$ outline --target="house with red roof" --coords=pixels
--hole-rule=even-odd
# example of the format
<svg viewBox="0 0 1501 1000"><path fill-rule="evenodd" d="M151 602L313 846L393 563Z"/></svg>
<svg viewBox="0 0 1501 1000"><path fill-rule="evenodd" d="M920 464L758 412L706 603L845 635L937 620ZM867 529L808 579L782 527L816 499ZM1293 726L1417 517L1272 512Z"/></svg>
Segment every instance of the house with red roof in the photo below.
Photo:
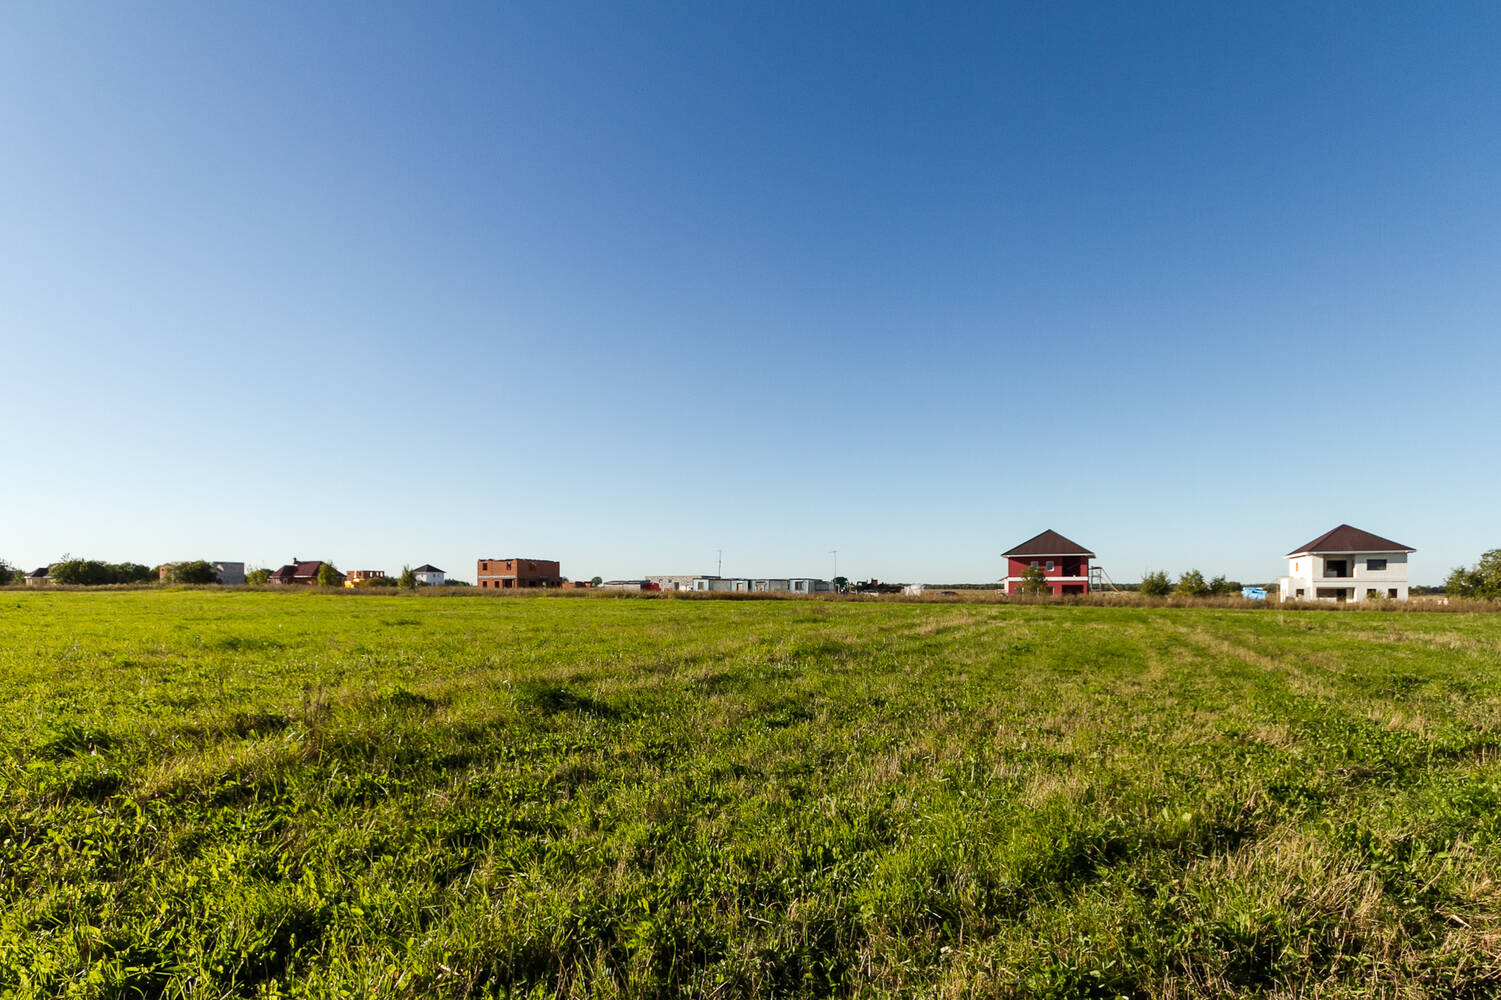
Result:
<svg viewBox="0 0 1501 1000"><path fill-rule="evenodd" d="M301 561L294 558L294 562L283 566L272 572L267 582L273 585L298 585L313 586L318 584L318 575L324 561ZM344 576L336 571L337 581L342 582Z"/></svg>
<svg viewBox="0 0 1501 1000"><path fill-rule="evenodd" d="M1362 601L1375 599L1408 600L1408 555L1417 550L1344 523L1286 554L1290 573L1279 579L1279 597L1282 602L1302 600Z"/></svg>
<svg viewBox="0 0 1501 1000"><path fill-rule="evenodd" d="M1008 561L1003 587L1004 593L1013 594L1021 592L1022 576L1031 566L1039 569L1045 577L1049 591L1056 596L1089 594L1089 560L1095 558L1095 554L1050 528L1002 554Z"/></svg>

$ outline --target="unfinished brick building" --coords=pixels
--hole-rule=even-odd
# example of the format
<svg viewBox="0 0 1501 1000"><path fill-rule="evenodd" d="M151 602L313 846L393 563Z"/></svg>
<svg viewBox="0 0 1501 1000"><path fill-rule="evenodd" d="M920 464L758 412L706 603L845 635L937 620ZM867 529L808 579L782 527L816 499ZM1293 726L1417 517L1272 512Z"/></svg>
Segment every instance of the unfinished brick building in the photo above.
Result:
<svg viewBox="0 0 1501 1000"><path fill-rule="evenodd" d="M485 558L477 561L476 583L481 589L501 589L555 587L562 585L559 561L519 558L509 558L497 559Z"/></svg>

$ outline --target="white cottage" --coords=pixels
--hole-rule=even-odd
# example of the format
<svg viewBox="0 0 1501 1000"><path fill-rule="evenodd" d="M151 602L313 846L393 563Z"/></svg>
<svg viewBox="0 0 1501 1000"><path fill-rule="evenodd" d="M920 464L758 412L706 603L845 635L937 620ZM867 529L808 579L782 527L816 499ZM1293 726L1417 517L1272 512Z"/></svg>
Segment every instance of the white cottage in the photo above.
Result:
<svg viewBox="0 0 1501 1000"><path fill-rule="evenodd" d="M418 585L427 586L442 586L445 582L445 572L430 564L424 564L413 571Z"/></svg>
<svg viewBox="0 0 1501 1000"><path fill-rule="evenodd" d="M1279 597L1281 601L1312 600L1359 601L1378 599L1406 600L1408 596L1408 557L1415 549L1343 523L1287 555L1289 574L1279 579Z"/></svg>

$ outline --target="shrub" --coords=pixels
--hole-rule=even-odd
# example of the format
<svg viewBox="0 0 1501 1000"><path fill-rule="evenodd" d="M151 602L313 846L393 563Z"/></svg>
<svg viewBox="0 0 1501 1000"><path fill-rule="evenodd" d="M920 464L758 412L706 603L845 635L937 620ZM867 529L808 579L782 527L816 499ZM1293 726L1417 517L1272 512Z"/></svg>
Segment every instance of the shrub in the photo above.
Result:
<svg viewBox="0 0 1501 1000"><path fill-rule="evenodd" d="M1147 596L1167 596L1172 590L1172 583L1167 573L1161 570L1144 573L1139 588L1139 592Z"/></svg>
<svg viewBox="0 0 1501 1000"><path fill-rule="evenodd" d="M415 571L408 565L404 565L401 572L399 580L399 586L404 589L414 590L417 585L417 580Z"/></svg>
<svg viewBox="0 0 1501 1000"><path fill-rule="evenodd" d="M1205 580L1201 572L1192 568L1181 576L1174 592L1179 595L1193 597L1205 597L1211 594L1211 587Z"/></svg>
<svg viewBox="0 0 1501 1000"><path fill-rule="evenodd" d="M213 565L206 561L199 560L189 562L179 563L171 567L169 571L169 582L180 584L213 584L219 582L218 572Z"/></svg>
<svg viewBox="0 0 1501 1000"><path fill-rule="evenodd" d="M339 586L343 580L343 576L332 563L324 561L320 564L317 574L317 582L319 586L330 587Z"/></svg>
<svg viewBox="0 0 1501 1000"><path fill-rule="evenodd" d="M256 568L249 570L246 574L246 583L252 585L264 585L268 583L272 571L268 568Z"/></svg>

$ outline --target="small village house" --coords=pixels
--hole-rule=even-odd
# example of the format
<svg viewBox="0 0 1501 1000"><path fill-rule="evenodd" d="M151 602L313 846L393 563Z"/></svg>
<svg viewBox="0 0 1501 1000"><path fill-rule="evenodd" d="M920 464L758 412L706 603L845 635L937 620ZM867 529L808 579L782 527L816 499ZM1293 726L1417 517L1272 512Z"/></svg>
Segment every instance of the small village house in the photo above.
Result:
<svg viewBox="0 0 1501 1000"><path fill-rule="evenodd" d="M430 564L424 564L413 571L418 585L427 586L442 586L446 579L444 571Z"/></svg>
<svg viewBox="0 0 1501 1000"><path fill-rule="evenodd" d="M24 580L25 587L43 587L48 585L49 581L49 566L42 566L25 575Z"/></svg>
<svg viewBox="0 0 1501 1000"><path fill-rule="evenodd" d="M1363 601L1374 599L1407 600L1409 595L1408 578L1408 556L1416 549L1346 524L1342 524L1287 554L1289 575L1279 578L1279 598L1282 602L1301 600Z"/></svg>
<svg viewBox="0 0 1501 1000"><path fill-rule="evenodd" d="M1089 560L1095 558L1095 554L1053 530L1048 529L1002 554L1007 560L1007 574L1003 582L1003 590L1007 595L1021 592L1024 572L1035 566L1045 577L1048 591L1056 596L1089 594L1090 586Z"/></svg>
<svg viewBox="0 0 1501 1000"><path fill-rule="evenodd" d="M271 573L267 583L274 585L292 585L313 586L317 585L319 572L324 565L324 561L301 561L294 558L294 562L283 566ZM338 583L343 581L343 575L336 573Z"/></svg>
<svg viewBox="0 0 1501 1000"><path fill-rule="evenodd" d="M488 558L477 560L476 584L482 589L508 589L554 587L562 586L562 579L559 561L513 557L500 559Z"/></svg>
<svg viewBox="0 0 1501 1000"><path fill-rule="evenodd" d="M231 586L238 586L246 584L245 567L245 562L216 560L209 561L209 565L213 568L217 576L217 581L220 585ZM158 567L159 582L166 583L171 580L172 570L183 563L177 562L168 562Z"/></svg>

